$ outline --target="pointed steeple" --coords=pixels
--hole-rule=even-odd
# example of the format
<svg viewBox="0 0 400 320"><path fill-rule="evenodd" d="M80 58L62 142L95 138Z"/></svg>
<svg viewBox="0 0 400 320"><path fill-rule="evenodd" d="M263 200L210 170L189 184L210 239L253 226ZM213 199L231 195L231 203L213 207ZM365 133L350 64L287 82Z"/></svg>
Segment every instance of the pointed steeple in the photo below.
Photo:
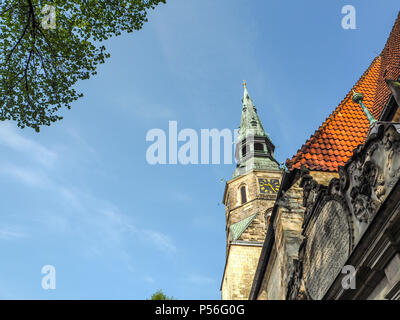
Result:
<svg viewBox="0 0 400 320"><path fill-rule="evenodd" d="M253 135L269 137L266 133L258 116L257 111L254 105L252 100L249 95L247 88L246 82L243 83L244 88L244 92L242 102L242 114L239 134L240 138L244 138L249 135Z"/></svg>
<svg viewBox="0 0 400 320"><path fill-rule="evenodd" d="M265 131L252 100L249 95L246 84L246 82L243 83L244 89L242 104L242 110L241 123L239 128L239 132L235 155L237 160L237 168L234 173L234 177L244 174L254 169L267 170L280 170L280 166L274 157L274 151L275 147Z"/></svg>

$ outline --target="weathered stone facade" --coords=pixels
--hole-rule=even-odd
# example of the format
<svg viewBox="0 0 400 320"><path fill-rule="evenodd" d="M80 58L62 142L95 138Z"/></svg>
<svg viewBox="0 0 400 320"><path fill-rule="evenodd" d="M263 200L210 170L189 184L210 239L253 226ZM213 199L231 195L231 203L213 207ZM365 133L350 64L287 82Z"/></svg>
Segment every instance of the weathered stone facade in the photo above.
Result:
<svg viewBox="0 0 400 320"><path fill-rule="evenodd" d="M270 262L263 278L262 284L257 299L267 299L269 300L284 299L286 294L284 289L288 283L287 272L291 267L293 270L293 262L297 257L299 244L302 242L301 229L304 209L302 206L301 188L297 184L282 197L278 205L277 215L273 223L273 227L275 231L275 242L272 250Z"/></svg>
<svg viewBox="0 0 400 320"><path fill-rule="evenodd" d="M254 278L258 278L259 285L257 289L254 283L251 293L251 299L270 300L278 300L285 299L287 294L287 288L292 280L291 275L297 266L299 259L299 250L304 238L303 234L304 216L306 209L306 204L303 199L303 189L300 183L300 174L291 181L290 188L282 190L278 200L274 206L273 224L269 228L270 236L273 240L269 253L269 258L268 263L263 266L260 260L257 269L258 275ZM310 172L316 180L322 183L328 183L331 178L339 176L335 173L317 172ZM269 249L266 247L264 243L263 251ZM286 175L290 175L287 171Z"/></svg>
<svg viewBox="0 0 400 320"><path fill-rule="evenodd" d="M276 212L275 220L270 228L274 230L274 244L268 255L268 262L264 270L260 270L260 262L255 277L256 282L258 273L263 274L261 285L254 296L254 283L250 299L308 299L312 300L329 299L400 299L400 148L400 123L378 122L371 127L366 143L359 147L346 165L340 168L338 177L334 177L329 181L306 169L291 172L293 179L287 190L282 192L274 208ZM354 287L345 285L354 281Z"/></svg>
<svg viewBox="0 0 400 320"><path fill-rule="evenodd" d="M335 193L343 198L343 204L347 205L349 225L348 235L351 240L351 249L345 260L345 265L350 265L354 267L356 272L355 277L356 285L353 290L345 290L342 285L343 275L339 273L323 298L336 299L400 299L400 262L398 258L400 251L400 181L400 123L377 122L371 129L370 134L365 144L357 149L351 159L340 171L340 180L333 180L331 184L332 188L330 192ZM321 206L317 202L314 206Z"/></svg>
<svg viewBox="0 0 400 320"><path fill-rule="evenodd" d="M226 264L223 282L221 287L222 295L222 299L227 300L243 300L248 299L252 282L253 281L255 269L260 255L262 244L247 244L249 245L241 244L232 244L230 246Z"/></svg>
<svg viewBox="0 0 400 320"><path fill-rule="evenodd" d="M264 241L267 226L265 217L268 209L272 208L276 198L276 195L262 195L259 191L260 187L258 181L259 178L274 178L280 180L281 178L281 172L277 171L263 171L255 170L245 175L228 181L226 187L226 193L224 202L226 207L225 212L226 216L227 236L229 240L229 228L232 224L236 223L253 214L257 213L253 223L250 225L238 240L262 242ZM241 187L245 187L247 201L243 205L241 202Z"/></svg>
<svg viewBox="0 0 400 320"><path fill-rule="evenodd" d="M227 233L226 263L221 288L223 299L248 299L255 272L264 240L268 223L268 218L272 207L276 199L276 195L264 195L260 193L259 179L266 178L271 179L271 178L280 180L281 176L280 171L253 170L245 175L240 176L227 182L224 199L225 206ZM237 239L233 238L231 226L253 215L255 215L251 222L239 236ZM241 189L243 186L246 190L246 201L243 205L241 202Z"/></svg>

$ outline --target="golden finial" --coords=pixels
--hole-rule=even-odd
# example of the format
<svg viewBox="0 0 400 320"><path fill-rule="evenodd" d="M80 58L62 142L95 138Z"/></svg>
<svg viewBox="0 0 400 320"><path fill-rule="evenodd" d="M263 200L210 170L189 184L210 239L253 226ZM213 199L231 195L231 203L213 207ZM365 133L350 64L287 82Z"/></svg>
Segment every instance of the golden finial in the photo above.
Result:
<svg viewBox="0 0 400 320"><path fill-rule="evenodd" d="M246 87L246 82L247 81L243 80L243 86Z"/></svg>

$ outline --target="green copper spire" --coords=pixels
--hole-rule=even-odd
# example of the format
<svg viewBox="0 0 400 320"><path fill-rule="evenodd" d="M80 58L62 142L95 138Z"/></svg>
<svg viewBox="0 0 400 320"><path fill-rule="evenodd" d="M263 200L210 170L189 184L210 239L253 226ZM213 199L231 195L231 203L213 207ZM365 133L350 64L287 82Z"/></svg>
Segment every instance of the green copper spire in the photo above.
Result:
<svg viewBox="0 0 400 320"><path fill-rule="evenodd" d="M371 125L377 121L364 104L363 101L364 96L360 93L356 93L353 89L353 93L354 93L352 98L353 102L360 104L360 105L368 120L370 124Z"/></svg>
<svg viewBox="0 0 400 320"><path fill-rule="evenodd" d="M253 170L268 170L277 171L281 170L279 164L274 157L274 151L275 147L265 131L261 122L257 114L257 111L247 90L246 84L244 81L244 92L242 102L242 111L241 122L236 146L235 157L237 161L237 167L233 175L234 177L245 174Z"/></svg>
<svg viewBox="0 0 400 320"><path fill-rule="evenodd" d="M242 102L242 114L240 128L239 132L240 138L244 138L249 135L268 137L258 116L257 111L254 105L252 100L249 95L246 84L246 82L243 83L244 88L244 92Z"/></svg>

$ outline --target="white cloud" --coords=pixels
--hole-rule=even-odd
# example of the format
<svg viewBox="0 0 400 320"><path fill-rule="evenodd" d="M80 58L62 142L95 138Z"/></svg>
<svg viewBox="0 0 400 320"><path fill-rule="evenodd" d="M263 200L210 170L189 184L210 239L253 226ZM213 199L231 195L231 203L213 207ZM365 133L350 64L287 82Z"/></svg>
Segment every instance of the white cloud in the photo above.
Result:
<svg viewBox="0 0 400 320"><path fill-rule="evenodd" d="M90 257L101 256L104 251L111 250L120 255L121 259L125 261L130 271L132 271L129 248L131 244L132 237L136 237L152 244L156 249L166 253L175 253L177 249L172 240L168 235L151 229L145 229L136 225L131 216L124 213L115 205L105 200L96 197L81 190L63 187L59 187L60 195L64 200L66 205L75 208L69 214L70 216L66 217L67 221L72 221L74 225L79 225L79 227L74 229L75 235L82 239L83 249L86 256Z"/></svg>
<svg viewBox="0 0 400 320"><path fill-rule="evenodd" d="M213 283L215 283L215 279L207 276L196 274L192 274L185 279L186 281L196 285L209 285Z"/></svg>
<svg viewBox="0 0 400 320"><path fill-rule="evenodd" d="M25 184L32 186L38 186L42 187L48 185L50 182L46 175L38 171L31 168L17 166L12 164L2 164L0 169L2 173L10 175L14 177L19 180Z"/></svg>
<svg viewBox="0 0 400 320"><path fill-rule="evenodd" d="M16 151L25 153L32 157L37 161L43 165L47 167L51 167L57 158L57 154L42 145L38 143L33 140L23 137L20 133L17 132L15 128L8 124L2 124L0 127L0 144L10 148Z"/></svg>
<svg viewBox="0 0 400 320"><path fill-rule="evenodd" d="M144 229L143 234L148 242L149 241L153 244L160 250L166 253L172 253L177 251L177 249L172 240L169 236L163 233L157 231L151 230L145 230Z"/></svg>
<svg viewBox="0 0 400 320"><path fill-rule="evenodd" d="M0 239L3 240L9 240L18 239L26 237L26 234L25 234L21 232L16 231L7 229L0 229Z"/></svg>
<svg viewBox="0 0 400 320"><path fill-rule="evenodd" d="M164 119L168 120L176 118L175 113L172 108L156 103L143 99L137 96L128 96L121 94L111 98L114 105L117 104L120 108L124 110L128 110L133 113L138 117L145 120L152 121L156 119Z"/></svg>
<svg viewBox="0 0 400 320"><path fill-rule="evenodd" d="M148 283L149 284L153 284L155 283L155 279L153 277L149 276L145 276L144 279L144 281Z"/></svg>
<svg viewBox="0 0 400 320"><path fill-rule="evenodd" d="M68 134L75 140L77 144L83 147L87 152L92 154L94 155L96 154L96 150L84 139L82 135L77 129L73 128L68 128L67 131Z"/></svg>
<svg viewBox="0 0 400 320"><path fill-rule="evenodd" d="M121 211L119 207L83 188L73 184L67 185L63 182L67 180L58 171L54 171L52 166L56 160L63 161L56 153L31 139L26 138L9 125L0 127L0 145L21 153L20 160L25 164L22 166L6 160L0 164L0 174L8 175L29 186L44 188L60 205L55 212L46 207L45 212L30 214L28 220L35 221L39 229L50 230L60 236L76 239L80 242L79 248L83 256L94 259L112 254L123 262L132 273L134 269L132 257L132 237L151 243L155 250L160 250L167 253L176 252L176 247L170 237L166 234L142 227L136 226L132 216ZM81 137L77 131L70 130L69 134L73 137L77 145L81 145L86 149L86 153L69 153L75 157L77 163L82 163L79 158L84 158L88 154L95 152ZM21 238L26 235L16 230L0 228L0 239L7 240ZM56 165L65 165L65 163L60 163Z"/></svg>

